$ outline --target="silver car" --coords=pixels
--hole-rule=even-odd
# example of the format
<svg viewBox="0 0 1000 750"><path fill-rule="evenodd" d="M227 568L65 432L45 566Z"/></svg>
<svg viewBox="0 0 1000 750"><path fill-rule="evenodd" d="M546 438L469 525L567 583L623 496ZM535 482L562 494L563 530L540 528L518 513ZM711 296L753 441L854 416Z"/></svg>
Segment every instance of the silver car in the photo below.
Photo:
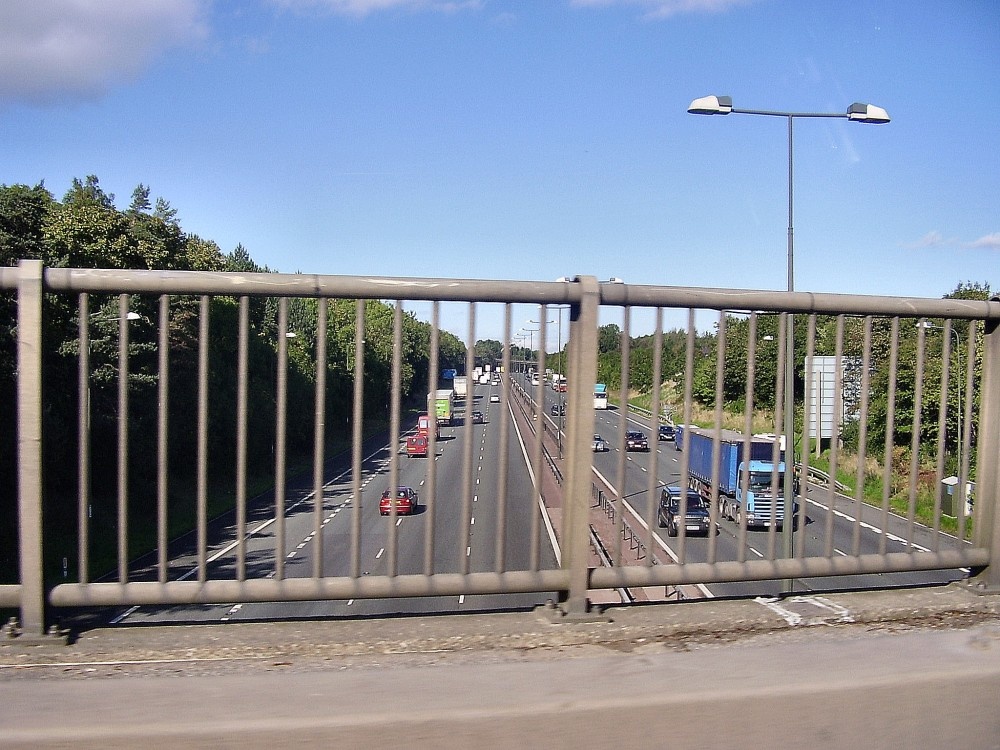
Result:
<svg viewBox="0 0 1000 750"><path fill-rule="evenodd" d="M594 434L593 439L592 448L593 452L605 452L609 450L608 444L602 436L598 434Z"/></svg>

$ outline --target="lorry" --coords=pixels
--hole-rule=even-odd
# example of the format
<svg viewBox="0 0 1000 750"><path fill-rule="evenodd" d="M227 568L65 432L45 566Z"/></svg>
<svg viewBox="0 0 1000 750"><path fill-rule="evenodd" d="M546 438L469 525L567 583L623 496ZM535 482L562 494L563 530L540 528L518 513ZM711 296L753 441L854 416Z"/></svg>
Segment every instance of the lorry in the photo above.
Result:
<svg viewBox="0 0 1000 750"><path fill-rule="evenodd" d="M453 418L454 410L455 391L449 389L435 390L434 397L434 413L436 417L438 425L443 425L450 426Z"/></svg>
<svg viewBox="0 0 1000 750"><path fill-rule="evenodd" d="M467 396L469 392L471 383L468 376L456 376L453 381L454 395L456 399L464 400Z"/></svg>
<svg viewBox="0 0 1000 750"><path fill-rule="evenodd" d="M777 438L773 436L751 436L747 455L744 434L731 430L721 430L717 470L719 509L721 515L741 525L745 519L746 527L782 527L784 516L784 485L786 470L782 446L775 447ZM714 430L704 430L684 424L675 434L676 448L687 452L691 485L707 499L711 498L713 473ZM741 484L744 465L749 469L746 493ZM776 459L777 485L772 495L772 478L775 472Z"/></svg>

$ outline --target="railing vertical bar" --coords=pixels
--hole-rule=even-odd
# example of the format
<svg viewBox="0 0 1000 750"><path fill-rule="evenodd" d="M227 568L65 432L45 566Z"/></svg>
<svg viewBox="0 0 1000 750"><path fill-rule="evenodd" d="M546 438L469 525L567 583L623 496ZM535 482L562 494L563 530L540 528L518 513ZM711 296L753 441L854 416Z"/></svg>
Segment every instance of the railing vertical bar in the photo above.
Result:
<svg viewBox="0 0 1000 750"><path fill-rule="evenodd" d="M318 579L324 575L324 556L323 527L325 498L324 485L327 378L327 326L329 306L329 299L321 298L317 303L316 342L316 369L314 393L315 406L314 415L313 494L314 527L313 532L313 576Z"/></svg>
<svg viewBox="0 0 1000 750"><path fill-rule="evenodd" d="M582 290L580 303L570 309L570 331L568 345L571 377L568 390L567 454L566 479L563 506L563 537L561 566L570 571L569 591L565 593L564 605L570 614L583 614L590 608L587 596L589 578L589 521L592 454L590 450L594 424L594 401L593 396L597 370L597 337L593 334L597 329L599 301L599 287L595 277L585 276L576 279Z"/></svg>
<svg viewBox="0 0 1000 750"><path fill-rule="evenodd" d="M91 504L90 450L91 446L90 364L89 305L89 293L80 293L78 309L79 321L78 404L78 566L78 581L85 584L89 582L89 523Z"/></svg>
<svg viewBox="0 0 1000 750"><path fill-rule="evenodd" d="M364 356L366 317L365 299L358 299L355 304L355 325L354 348L352 427L352 510L351 533L351 576L357 578L361 576L361 532L362 498L362 459L364 382Z"/></svg>
<svg viewBox="0 0 1000 750"><path fill-rule="evenodd" d="M654 543L653 538L658 512L658 492L659 487L658 472L660 415L661 411L660 402L662 383L663 313L662 306L655 309L655 326L653 346L653 374L652 383L650 453L647 490L647 501L645 517L646 524L645 543L647 551L644 564L651 566L654 562ZM682 499L686 499L686 493L682 493ZM682 510L681 518L685 517ZM679 524L682 528L685 524Z"/></svg>
<svg viewBox="0 0 1000 750"><path fill-rule="evenodd" d="M623 323L619 341L620 353L619 424L619 452L617 478L617 490L613 502L615 514L614 522L616 531L612 562L616 566L621 566L623 562L624 510L624 497L627 493L627 452L626 433L629 428L628 418L629 412L630 370L630 345L631 307L626 305L623 309Z"/></svg>
<svg viewBox="0 0 1000 750"><path fill-rule="evenodd" d="M898 372L899 329L900 317L893 317L891 323L891 332L889 374L889 380L887 392L886 422L884 446L883 479L881 514L879 541L879 554L886 555L888 538L888 520L890 509L890 500L892 488L892 470L894 447L895 413L896 391Z"/></svg>
<svg viewBox="0 0 1000 750"><path fill-rule="evenodd" d="M43 272L41 260L20 260L18 267L17 319L17 437L19 573L21 590L20 603L21 628L26 633L41 637L45 631L45 580L43 550L42 467L42 328Z"/></svg>
<svg viewBox="0 0 1000 750"><path fill-rule="evenodd" d="M204 295L200 297L199 324L197 431L197 563L199 582L204 583L207 579L207 492L209 371L210 296Z"/></svg>
<svg viewBox="0 0 1000 750"><path fill-rule="evenodd" d="M951 338L950 333L952 321L949 319L944 321L945 332L942 341L941 366L939 390L937 428L934 497L931 550L937 552L940 548L940 538L942 507L941 489L943 485L946 452L948 395L950 374L950 352ZM923 317L918 321L918 325L922 331L927 321ZM961 434L957 437L961 441Z"/></svg>
<svg viewBox="0 0 1000 750"><path fill-rule="evenodd" d="M696 332L696 317L694 308L689 308L686 332L684 389L683 396L683 425L679 444L677 443L678 437L675 432L675 448L683 448L684 438L691 426L692 414L692 401L694 366L694 353ZM686 496L686 490L690 483L690 474L689 455L687 450L681 450L679 484L682 498ZM679 563L683 564L686 559L686 536L679 536L677 554Z"/></svg>
<svg viewBox="0 0 1000 750"><path fill-rule="evenodd" d="M748 495L749 485L751 445L753 431L754 389L756 373L756 353L758 318L756 313L751 313L748 323L746 377L743 433L744 437L744 445L743 454L746 459L742 462L739 480L742 494L745 499ZM746 532L747 528L745 514L741 514L740 522L737 531L737 561L745 562L747 554ZM776 503L772 502L770 528L774 527Z"/></svg>
<svg viewBox="0 0 1000 750"><path fill-rule="evenodd" d="M288 297L280 297L278 301L277 360L276 393L275 459L275 542L274 546L275 564L275 579L280 580L284 579L286 536L285 508L286 504L286 448L287 426L287 397L288 329Z"/></svg>
<svg viewBox="0 0 1000 750"><path fill-rule="evenodd" d="M988 427L978 430L978 451L976 501L974 507L973 543L976 548L986 548L990 550L990 562L985 568L973 570L971 583L976 589L995 593L1000 592L1000 430L995 428L1000 421L1000 322L988 321L984 327L980 400L980 424ZM970 361L974 360L974 349L970 346ZM970 342L976 338L970 330Z"/></svg>
<svg viewBox="0 0 1000 750"><path fill-rule="evenodd" d="M916 367L914 378L913 411L911 431L909 478L908 487L907 526L906 542L908 547L913 551L916 516L917 496L917 488L920 464L920 450L921 416L923 405L924 378L926 350L926 329L921 325L917 331Z"/></svg>
<svg viewBox="0 0 1000 750"><path fill-rule="evenodd" d="M440 303L436 301L432 303L431 320L428 384L425 404L428 420L428 447L426 471L426 496L423 500L427 517L424 524L425 533L424 548L424 573L431 576L434 572L434 558L437 466L436 458L437 452L437 423L435 395L440 377L439 359L440 355Z"/></svg>
<svg viewBox="0 0 1000 750"><path fill-rule="evenodd" d="M469 572L470 532L473 497L473 444L472 415L476 382L473 375L475 365L476 317L476 303L468 303L465 374L466 380L466 394L464 402L462 442L462 491L461 520L458 553L458 570L465 575Z"/></svg>
<svg viewBox="0 0 1000 750"><path fill-rule="evenodd" d="M873 321L872 316L865 316L864 321L864 331L861 364L861 380L859 416L858 452L855 485L854 521L852 535L852 555L856 556L860 554L862 513L865 503L865 493L867 454L868 426L870 397Z"/></svg>
<svg viewBox="0 0 1000 750"><path fill-rule="evenodd" d="M814 401L817 407L815 438L818 446L821 442L822 428L821 421L822 411L819 407L822 392L815 393L813 373L816 343L817 321L816 314L809 316L807 324L807 344L803 402L802 463L802 476L806 479L809 475L810 444L809 446L811 425L814 420L812 412ZM807 496L808 492L808 481L801 482L802 499L798 504L798 513L787 516L793 520L792 530L798 529L799 533L795 539L795 557L805 557Z"/></svg>
<svg viewBox="0 0 1000 750"><path fill-rule="evenodd" d="M118 321L119 325L118 402L118 456L117 460L118 534L118 566L119 582L124 583L128 581L129 545L128 527L129 523L128 502L128 478L129 400L128 396L129 336L129 296L122 293L119 297L119 308Z"/></svg>
<svg viewBox="0 0 1000 750"><path fill-rule="evenodd" d="M509 438L510 419L509 404L511 369L511 351L512 305L508 302L504 306L503 339L504 344L501 360L501 397L496 416L500 419L498 483L496 532L494 558L494 570L499 573L506 572L507 506L508 500ZM491 409L491 422L493 418Z"/></svg>
<svg viewBox="0 0 1000 750"><path fill-rule="evenodd" d="M826 532L827 538L825 550L825 555L832 558L835 554L834 547L834 509L837 503L837 485L839 448L842 432L842 416L844 412L843 391L843 368L844 362L843 351L845 319L843 315L838 315L836 322L836 334L834 358L835 367L833 412L832 417L832 435L830 444L829 477L827 499L829 510L826 521ZM805 534L805 529L801 526L801 532Z"/></svg>
<svg viewBox="0 0 1000 750"><path fill-rule="evenodd" d="M249 297L244 295L239 298L239 319L237 363L237 425L236 508L236 534L237 542L235 579L241 581L246 580L247 524L248 403L249 351Z"/></svg>
<svg viewBox="0 0 1000 750"><path fill-rule="evenodd" d="M539 336L535 371L538 375L538 384L534 389L533 399L536 417L534 441L532 445L532 469L535 479L535 493L530 511L531 516L530 557L530 571L539 571L540 563L541 529L541 507L544 502L542 488L543 476L542 472L548 470L542 459L545 424L544 399L545 375L545 325L539 325ZM545 306L538 306L538 320L545 320Z"/></svg>
<svg viewBox="0 0 1000 750"><path fill-rule="evenodd" d="M962 423L961 446L961 458L958 475L959 479L958 487L961 491L958 515L958 546L962 548L966 536L967 524L966 498L970 472L971 439L973 420L973 406L975 402L975 387L976 357L979 326L982 325L977 321L968 321L967 340L964 413ZM980 420L980 424L996 424Z"/></svg>
<svg viewBox="0 0 1000 750"><path fill-rule="evenodd" d="M778 321L778 339L775 381L774 433L780 437L772 448L772 470L771 489L772 497L777 498L779 490L784 502L784 482L792 481L794 487L795 467L794 463L793 436L786 433L784 420L786 379L788 370L785 366L788 339L787 330L789 319L788 314L780 314ZM767 559L776 560L778 548L777 524L773 524L768 530ZM779 455L784 451L785 477L779 478Z"/></svg>
<svg viewBox="0 0 1000 750"><path fill-rule="evenodd" d="M391 363L390 388L390 425L389 458L391 498L389 521L387 558L388 575L395 576L399 573L398 545L399 529L397 522L398 516L397 502L399 482L400 410L400 396L402 361L402 300L396 300L393 309L393 342Z"/></svg>
<svg viewBox="0 0 1000 750"><path fill-rule="evenodd" d="M719 513L721 435L723 416L724 394L725 353L727 346L727 316L724 310L719 312L716 354L716 371L714 395L715 401L714 409L711 480L709 536L706 561L711 564L717 563L717 533L720 524Z"/></svg>
<svg viewBox="0 0 1000 750"><path fill-rule="evenodd" d="M170 298L167 293L159 296L158 337L157 432L157 521L158 579L160 583L166 583L169 576L169 548L168 487L169 465L169 349Z"/></svg>

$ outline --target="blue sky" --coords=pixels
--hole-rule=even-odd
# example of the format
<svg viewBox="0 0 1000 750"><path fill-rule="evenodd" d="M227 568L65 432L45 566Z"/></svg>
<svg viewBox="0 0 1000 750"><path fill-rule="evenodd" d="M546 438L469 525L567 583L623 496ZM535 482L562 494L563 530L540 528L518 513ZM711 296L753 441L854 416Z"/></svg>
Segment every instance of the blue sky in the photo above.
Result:
<svg viewBox="0 0 1000 750"><path fill-rule="evenodd" d="M0 6L0 184L43 182L60 199L73 178L95 174L123 209L139 182L172 204L185 231L216 241L226 253L242 242L257 262L285 272L539 280L579 274L664 285L784 289L787 227L787 130L783 119L737 115L706 117L685 112L692 99L709 94L729 94L737 108L842 113L854 101L878 104L893 118L886 126L837 119L795 121L795 288L810 291L940 297L965 280L1000 286L1000 252L1000 5L992 0L948 2L917 0L157 0L37 0Z"/></svg>

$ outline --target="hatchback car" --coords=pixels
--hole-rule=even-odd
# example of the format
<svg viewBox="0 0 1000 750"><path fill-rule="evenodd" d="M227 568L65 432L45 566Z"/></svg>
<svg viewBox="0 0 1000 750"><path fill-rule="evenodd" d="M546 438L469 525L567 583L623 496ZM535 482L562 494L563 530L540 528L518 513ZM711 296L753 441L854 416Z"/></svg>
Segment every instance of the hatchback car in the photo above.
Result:
<svg viewBox="0 0 1000 750"><path fill-rule="evenodd" d="M659 441L670 441L674 440L674 425L668 423L659 425L658 435Z"/></svg>
<svg viewBox="0 0 1000 750"><path fill-rule="evenodd" d="M697 533L708 534L711 525L710 516L710 511L707 501L694 489L687 489L685 514L681 518L680 511L681 488L675 486L669 486L662 489L658 509L658 526L667 529L668 536L673 537L677 536L679 527L683 525L687 533Z"/></svg>
<svg viewBox="0 0 1000 750"><path fill-rule="evenodd" d="M485 418L484 414L480 411L476 410L471 413L471 420L473 424L485 424Z"/></svg>
<svg viewBox="0 0 1000 750"><path fill-rule="evenodd" d="M409 515L416 512L418 505L418 496L415 490L407 486L399 486L397 490L395 502L395 512L399 515ZM391 489L388 489L383 492L379 508L381 516L390 515L392 511L393 503L391 495Z"/></svg>
<svg viewBox="0 0 1000 750"><path fill-rule="evenodd" d="M607 441L599 434L594 434L593 439L592 448L593 452L607 452L609 448Z"/></svg>
<svg viewBox="0 0 1000 750"><path fill-rule="evenodd" d="M566 407L565 403L556 403L551 406L550 410L551 416L564 416L566 412Z"/></svg>
<svg viewBox="0 0 1000 750"><path fill-rule="evenodd" d="M649 447L648 440L645 434L640 431L628 431L626 434L626 451L649 451Z"/></svg>
<svg viewBox="0 0 1000 750"><path fill-rule="evenodd" d="M500 394L498 393L492 393L490 397L490 402L493 403L499 403L500 401Z"/></svg>

